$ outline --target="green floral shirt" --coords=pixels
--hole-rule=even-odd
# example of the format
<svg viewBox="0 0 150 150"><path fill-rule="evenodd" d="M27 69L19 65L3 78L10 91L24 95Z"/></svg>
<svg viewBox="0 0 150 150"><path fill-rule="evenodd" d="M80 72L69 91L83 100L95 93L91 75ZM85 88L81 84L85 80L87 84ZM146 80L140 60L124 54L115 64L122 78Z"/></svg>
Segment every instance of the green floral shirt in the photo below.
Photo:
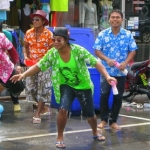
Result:
<svg viewBox="0 0 150 150"><path fill-rule="evenodd" d="M51 67L52 67L52 81L55 97L57 103L60 103L60 85L59 68L59 54L57 49L53 48L46 53L46 54L37 64L41 71L45 71ZM74 56L77 67L79 72L84 75L84 76L87 80L87 82L90 82L91 89L93 90L93 84L90 78L90 75L86 64L90 64L94 68L97 62L97 59L92 55L84 48L76 44L70 44L73 56Z"/></svg>

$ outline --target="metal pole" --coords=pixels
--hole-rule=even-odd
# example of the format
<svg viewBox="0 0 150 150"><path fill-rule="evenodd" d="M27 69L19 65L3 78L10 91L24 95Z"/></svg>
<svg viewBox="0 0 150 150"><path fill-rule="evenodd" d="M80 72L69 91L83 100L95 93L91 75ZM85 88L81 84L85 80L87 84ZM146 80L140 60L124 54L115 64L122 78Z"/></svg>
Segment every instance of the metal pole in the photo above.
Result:
<svg viewBox="0 0 150 150"><path fill-rule="evenodd" d="M121 12L122 10L124 21L123 19L122 27L125 28L125 18L126 20L125 15L125 0L122 0L121 8Z"/></svg>

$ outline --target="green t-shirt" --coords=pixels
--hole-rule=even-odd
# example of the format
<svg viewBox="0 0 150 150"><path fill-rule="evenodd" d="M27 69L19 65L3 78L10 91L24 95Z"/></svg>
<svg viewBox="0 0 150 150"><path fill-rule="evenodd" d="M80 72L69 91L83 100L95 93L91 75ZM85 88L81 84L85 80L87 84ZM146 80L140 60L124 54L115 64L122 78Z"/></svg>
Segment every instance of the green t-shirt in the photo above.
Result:
<svg viewBox="0 0 150 150"><path fill-rule="evenodd" d="M66 84L76 89L89 89L91 88L90 83L91 82L86 82L86 80L84 76L78 71L77 64L76 65L75 60L71 51L71 57L69 61L68 62L64 62L59 55L59 59L60 65L59 71L60 77L60 85L62 84Z"/></svg>
<svg viewBox="0 0 150 150"><path fill-rule="evenodd" d="M52 67L52 75L51 77L54 91L56 103L60 103L60 76L59 71L60 65L59 56L58 50L53 47L52 49L48 51L44 57L37 63L38 67L43 71L45 71L51 67ZM76 44L70 44L72 53L76 64L77 66L78 73L82 74L86 80L90 85L90 87L92 90L93 92L93 84L90 78L90 74L89 72L86 64L90 64L93 68L96 65L97 61L97 59L93 56L84 48Z"/></svg>

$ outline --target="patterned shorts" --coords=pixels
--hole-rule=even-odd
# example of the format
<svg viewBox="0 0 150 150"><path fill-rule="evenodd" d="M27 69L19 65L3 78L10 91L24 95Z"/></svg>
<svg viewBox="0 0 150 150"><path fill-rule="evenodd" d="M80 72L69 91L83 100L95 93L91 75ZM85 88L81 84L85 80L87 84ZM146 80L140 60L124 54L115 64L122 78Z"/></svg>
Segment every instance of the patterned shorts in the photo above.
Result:
<svg viewBox="0 0 150 150"><path fill-rule="evenodd" d="M40 72L32 76L26 78L26 99L29 100L33 100L39 102L37 101L47 102L51 101L51 93L52 95L51 88L52 85L51 80L51 69L48 69L48 70L44 72Z"/></svg>

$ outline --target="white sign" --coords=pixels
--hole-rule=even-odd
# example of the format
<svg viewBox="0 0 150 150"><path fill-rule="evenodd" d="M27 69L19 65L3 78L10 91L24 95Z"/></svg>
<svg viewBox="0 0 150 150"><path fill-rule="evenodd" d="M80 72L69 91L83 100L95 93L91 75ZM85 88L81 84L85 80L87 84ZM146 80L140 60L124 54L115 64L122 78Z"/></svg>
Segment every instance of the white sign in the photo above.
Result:
<svg viewBox="0 0 150 150"><path fill-rule="evenodd" d="M138 1L133 1L133 4L145 4L145 1L140 1L136 0Z"/></svg>
<svg viewBox="0 0 150 150"><path fill-rule="evenodd" d="M142 7L135 7L135 10L142 10Z"/></svg>

